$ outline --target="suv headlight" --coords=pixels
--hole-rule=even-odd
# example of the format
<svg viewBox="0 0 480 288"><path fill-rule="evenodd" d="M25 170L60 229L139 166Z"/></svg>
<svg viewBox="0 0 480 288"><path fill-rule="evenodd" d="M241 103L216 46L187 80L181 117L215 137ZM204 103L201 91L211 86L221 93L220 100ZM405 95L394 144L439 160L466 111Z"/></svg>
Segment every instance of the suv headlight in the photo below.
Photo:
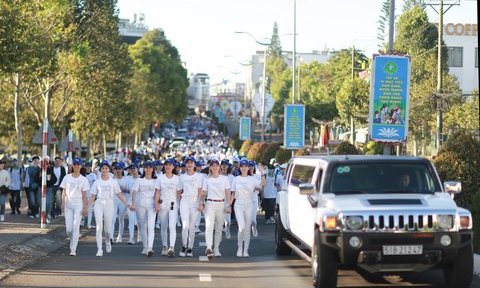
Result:
<svg viewBox="0 0 480 288"><path fill-rule="evenodd" d="M361 216L347 216L346 219L346 225L347 229L352 230L361 230L361 229L363 226L363 217Z"/></svg>
<svg viewBox="0 0 480 288"><path fill-rule="evenodd" d="M438 227L441 229L451 229L453 226L453 216L451 215L437 215L437 219Z"/></svg>

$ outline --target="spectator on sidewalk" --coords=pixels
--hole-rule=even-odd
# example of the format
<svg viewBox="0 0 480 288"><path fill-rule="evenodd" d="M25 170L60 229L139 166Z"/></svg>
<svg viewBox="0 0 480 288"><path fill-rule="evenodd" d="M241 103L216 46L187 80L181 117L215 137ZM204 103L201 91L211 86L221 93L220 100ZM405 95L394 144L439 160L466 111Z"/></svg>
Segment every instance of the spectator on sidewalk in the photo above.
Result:
<svg viewBox="0 0 480 288"><path fill-rule="evenodd" d="M56 182L53 185L52 192L51 215L52 219L61 214L61 209L62 197L61 193L57 193L61 184L63 180L66 175L66 170L64 166L63 165L63 159L59 156L55 157L54 162L53 172L56 178Z"/></svg>
<svg viewBox="0 0 480 288"><path fill-rule="evenodd" d="M41 170L39 164L39 156L34 156L30 165L26 170L25 187L28 187L28 191L27 195L29 203L29 207L30 213L29 217L32 218L39 217L40 197L41 177L40 179L41 174Z"/></svg>
<svg viewBox="0 0 480 288"><path fill-rule="evenodd" d="M0 222L4 222L5 218L4 216L5 208L6 197L8 193L8 188L10 184L10 175L6 169L5 170L5 166L6 162L5 159L0 159Z"/></svg>
<svg viewBox="0 0 480 288"><path fill-rule="evenodd" d="M23 189L24 172L24 168L19 166L17 159L12 159L11 166L9 170L10 176L11 181L9 186L10 198L10 202L11 212L12 216L16 212L21 215L20 209L21 203L21 192Z"/></svg>
<svg viewBox="0 0 480 288"><path fill-rule="evenodd" d="M267 170L266 177L266 182L263 191L262 209L265 211L266 224L275 224L274 214L275 212L276 201L277 191L278 193L277 187L280 183L281 177L276 176L272 166Z"/></svg>
<svg viewBox="0 0 480 288"><path fill-rule="evenodd" d="M47 162L48 160L48 165L46 171L46 180L47 178L46 187L46 222L50 224L52 217L52 202L54 202L53 193L53 188L54 184L57 180L57 179L53 171L53 163L48 156L46 156Z"/></svg>

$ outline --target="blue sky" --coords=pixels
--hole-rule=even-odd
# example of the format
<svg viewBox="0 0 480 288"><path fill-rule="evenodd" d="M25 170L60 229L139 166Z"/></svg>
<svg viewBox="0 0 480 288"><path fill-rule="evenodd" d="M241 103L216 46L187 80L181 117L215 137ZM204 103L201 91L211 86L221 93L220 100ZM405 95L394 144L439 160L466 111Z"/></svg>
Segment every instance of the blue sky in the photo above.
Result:
<svg viewBox="0 0 480 288"><path fill-rule="evenodd" d="M271 36L274 22L277 22L283 50L293 50L293 0L124 0L118 0L119 17L133 19L133 13L145 13L145 21L149 28L162 28L172 43L179 51L189 73L209 73L212 82L228 79L244 82L246 78L246 68L238 64L239 61L247 62L255 51L262 50L263 46L257 44L245 34L235 34L234 31L248 31L260 41ZM378 50L377 30L381 7L383 0L297 0L297 52L308 52L327 49L336 50L353 46L362 50L369 56ZM460 6L453 6L444 16L444 23L477 23L477 2L470 0L460 0ZM438 22L438 15L430 8L426 8L431 22ZM401 13L404 1L396 0L396 14ZM226 54L235 57L238 61L232 58L224 57ZM439 2L434 0L426 2Z"/></svg>

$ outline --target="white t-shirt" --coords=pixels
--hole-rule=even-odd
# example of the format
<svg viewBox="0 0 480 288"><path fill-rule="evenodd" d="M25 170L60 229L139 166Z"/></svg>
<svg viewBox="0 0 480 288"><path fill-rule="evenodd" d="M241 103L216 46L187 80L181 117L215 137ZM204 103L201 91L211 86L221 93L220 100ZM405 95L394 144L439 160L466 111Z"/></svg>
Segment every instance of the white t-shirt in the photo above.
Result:
<svg viewBox="0 0 480 288"><path fill-rule="evenodd" d="M236 203L243 204L248 204L252 203L252 199L255 195L256 198L255 187L260 186L260 181L257 177L253 176L248 176L244 177L242 176L238 176L234 178L231 191L234 191L235 195Z"/></svg>
<svg viewBox="0 0 480 288"><path fill-rule="evenodd" d="M157 186L159 187L160 191L160 196L163 202L164 203L177 202L177 193L180 189L181 191L180 177L174 174L173 174L171 178L169 178L164 174L159 177L157 181Z"/></svg>
<svg viewBox="0 0 480 288"><path fill-rule="evenodd" d="M21 170L18 168L14 168L10 169L10 180L11 180L8 188L11 190L17 191L21 189Z"/></svg>
<svg viewBox="0 0 480 288"><path fill-rule="evenodd" d="M156 179L137 178L134 182L132 188L132 192L135 191L136 195L136 201L138 201L138 204L144 207L149 207L153 205L154 205L155 196L155 192L156 188L158 188L156 184Z"/></svg>
<svg viewBox="0 0 480 288"><path fill-rule="evenodd" d="M263 190L263 194L264 198L271 199L272 199L276 198L277 190L277 189L274 182L275 180L275 176L271 177L270 177L268 173L266 176L266 180L264 189Z"/></svg>
<svg viewBox="0 0 480 288"><path fill-rule="evenodd" d="M66 196L66 202L82 202L82 191L88 192L90 188L89 182L88 182L87 178L82 175L77 176L79 177L74 177L73 174L66 174L59 187L63 189Z"/></svg>
<svg viewBox="0 0 480 288"><path fill-rule="evenodd" d="M230 190L230 185L228 177L227 177L223 175L219 175L219 176L215 178L211 176L207 177L204 178L202 190L207 192L207 199L216 200L225 200L225 190Z"/></svg>
<svg viewBox="0 0 480 288"><path fill-rule="evenodd" d="M60 183L59 184L61 173L61 171L62 167L54 167L53 171L55 175L57 180L55 184L54 185L54 186L58 186Z"/></svg>
<svg viewBox="0 0 480 288"><path fill-rule="evenodd" d="M125 194L129 194L130 192L130 187L128 186L129 182L127 178L125 177L120 178L122 179L116 178L115 179L119 185L121 191Z"/></svg>
<svg viewBox="0 0 480 288"><path fill-rule="evenodd" d="M105 203L108 201L113 201L113 200L116 195L116 194L121 193L121 192L120 188L116 180L110 178L107 180L103 180L100 176L94 183L91 190L91 194L97 196L97 201L101 201L101 202Z"/></svg>
<svg viewBox="0 0 480 288"><path fill-rule="evenodd" d="M202 189L202 176L196 173L192 175L188 175L187 173L180 175L181 189L183 190L182 195L182 199L185 198L192 198L197 199L198 195L198 189Z"/></svg>

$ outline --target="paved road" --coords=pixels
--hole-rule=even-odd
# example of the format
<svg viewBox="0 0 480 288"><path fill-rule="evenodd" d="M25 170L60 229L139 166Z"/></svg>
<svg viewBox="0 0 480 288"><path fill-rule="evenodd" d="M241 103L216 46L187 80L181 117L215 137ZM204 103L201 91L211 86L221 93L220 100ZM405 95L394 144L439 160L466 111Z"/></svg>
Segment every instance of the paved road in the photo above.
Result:
<svg viewBox="0 0 480 288"><path fill-rule="evenodd" d="M69 256L66 245L42 261L0 282L0 287L162 287L311 287L310 267L307 262L294 255L286 257L277 257L274 252L273 241L274 226L263 224L263 219L259 218L259 237L252 240L250 254L250 258L235 258L236 247L235 226L230 240L223 240L221 247L222 257L207 261L203 258L204 246L194 249L194 258L170 258L157 254L150 258L140 255L141 250L140 245L115 244L112 253L101 258L94 257L96 252L94 231L89 231L85 237L81 239L76 257ZM443 277L439 271L410 275L391 275L367 276L360 272L340 270L338 287L394 287L403 286L426 287L443 287ZM203 246L204 236L200 235L196 240ZM157 248L160 244L158 230L155 240ZM480 287L478 278L472 287ZM177 248L180 244L180 236L178 232Z"/></svg>

